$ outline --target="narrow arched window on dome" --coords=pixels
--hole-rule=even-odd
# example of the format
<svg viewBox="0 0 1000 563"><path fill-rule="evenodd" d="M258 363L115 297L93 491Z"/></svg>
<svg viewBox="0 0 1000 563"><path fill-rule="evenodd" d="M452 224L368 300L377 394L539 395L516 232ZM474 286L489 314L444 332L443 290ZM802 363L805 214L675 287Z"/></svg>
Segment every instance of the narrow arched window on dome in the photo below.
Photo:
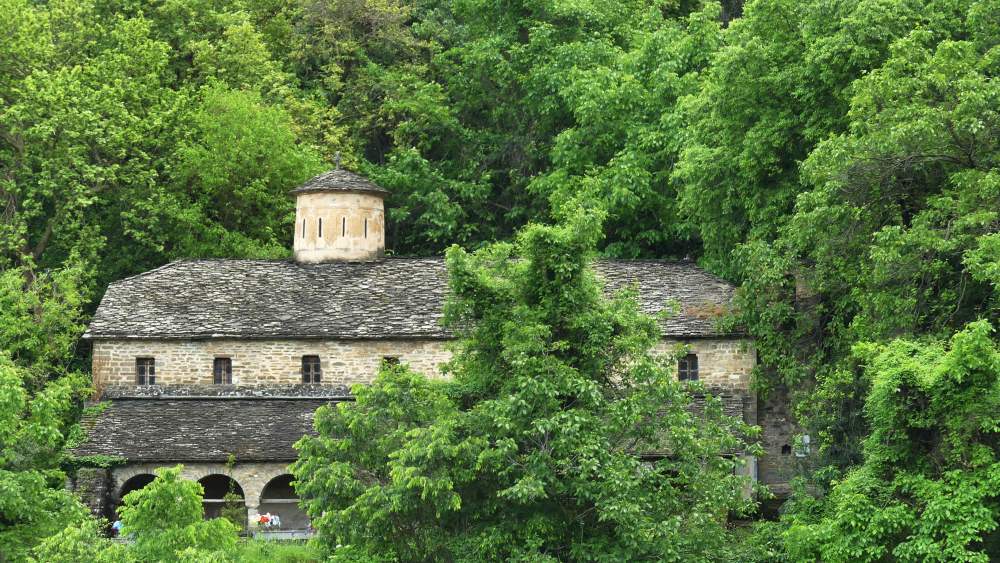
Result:
<svg viewBox="0 0 1000 563"><path fill-rule="evenodd" d="M346 217L343 217L342 220L342 236L346 236Z"/></svg>
<svg viewBox="0 0 1000 563"><path fill-rule="evenodd" d="M323 237L323 225L322 218L318 218L318 237L321 238Z"/></svg>

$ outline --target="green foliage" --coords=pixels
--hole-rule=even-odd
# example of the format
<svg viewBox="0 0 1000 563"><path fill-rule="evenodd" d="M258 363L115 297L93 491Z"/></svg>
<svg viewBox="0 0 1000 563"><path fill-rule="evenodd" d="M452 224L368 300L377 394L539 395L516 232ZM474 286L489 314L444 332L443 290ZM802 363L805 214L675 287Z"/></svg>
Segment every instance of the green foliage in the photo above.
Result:
<svg viewBox="0 0 1000 563"><path fill-rule="evenodd" d="M120 518L123 524L122 535L134 538L134 544L129 548L130 554L140 561L167 561L177 559L195 560L215 554L224 554L235 547L237 527L224 518L203 520L202 489L200 484L180 478L181 467L156 469L156 480L145 487L132 492L125 496L123 505L120 509Z"/></svg>
<svg viewBox="0 0 1000 563"><path fill-rule="evenodd" d="M55 533L68 524L82 520L88 511L64 488L66 476L59 468L62 447L73 413L86 390L85 381L80 376L65 377L47 384L36 392L30 391L24 383L29 377L8 358L0 353L0 554L9 559L22 559L29 548L45 537Z"/></svg>
<svg viewBox="0 0 1000 563"><path fill-rule="evenodd" d="M1000 452L997 447L1000 388L1000 348L991 338L992 328L984 321L976 321L954 336L947 347L939 342L898 340L886 345L858 346L857 351L873 384L864 411L872 430L864 442L864 463L835 483L818 519L795 518L785 537L794 560L855 561L988 561L1000 556L995 539L999 509L995 494L1000 476Z"/></svg>
<svg viewBox="0 0 1000 563"><path fill-rule="evenodd" d="M63 373L68 369L79 337L83 333L82 310L86 296L79 284L84 270L80 267L70 267L38 275L29 268L12 268L0 271L0 347L22 370L27 385L32 391L44 384L45 379L55 373Z"/></svg>
<svg viewBox="0 0 1000 563"><path fill-rule="evenodd" d="M374 385L356 387L357 401L321 409L316 416L317 435L299 441L300 459L292 467L300 494L327 550L338 560L632 560L652 557L670 560L703 558L724 543L726 514L748 508L740 493L745 482L733 474L734 462L720 455L741 445L736 433L750 430L722 414L720 403L709 399L704 417L691 414L686 386L675 381L668 363L649 354L659 335L654 320L639 313L633 291L606 300L588 265L600 233L600 217L582 212L558 227L534 225L521 232L514 244L496 244L471 255L455 247L447 253L452 297L447 308L448 323L461 336L447 383L430 381L403 366L384 368ZM644 452L670 452L664 459L646 463L637 454Z"/></svg>
<svg viewBox="0 0 1000 563"><path fill-rule="evenodd" d="M321 556L317 549L307 544L285 541L278 542L274 541L254 540L238 544L232 553L232 560L242 563L304 563L321 561Z"/></svg>
<svg viewBox="0 0 1000 563"><path fill-rule="evenodd" d="M872 17L863 25L876 44L851 46L866 63L836 79L845 104L837 120L814 118L817 123L841 123L819 136L801 124L801 134L815 140L789 172L795 196L784 205L779 221L764 224L734 253L746 279L741 292L743 319L756 338L764 367L762 386L787 385L799 393L798 413L821 447L820 465L832 464L828 477L860 460L860 442L869 430L860 412L871 383L850 356L853 344L910 335L945 337L977 318L997 319L1000 312L994 253L1000 195L996 173L1000 151L1000 89L996 84L997 60L996 33L984 14L997 12L995 1L946 3L926 2L919 11L901 1L891 18ZM810 38L825 50L847 48L851 43ZM792 111L798 118L833 108L813 103L812 108ZM799 97L778 97L772 103L795 104ZM875 10L874 3L860 3L857 9ZM861 25L848 17L842 25ZM756 165L758 158L745 158L743 162ZM749 9L746 24L754 20Z"/></svg>
<svg viewBox="0 0 1000 563"><path fill-rule="evenodd" d="M0 222L0 267L21 269L28 280L42 270L71 270L86 306L108 281L157 266L172 258L195 256L284 256L290 239L288 190L322 168L323 149L339 147L340 128L329 123L330 110L318 104L311 95L292 88L291 80L266 46L266 38L238 5L177 1L139 14L132 2L56 2L40 4L17 0L4 0L2 32L10 52L17 54L16 80L0 82L0 161L5 172L0 187L4 221Z"/></svg>
<svg viewBox="0 0 1000 563"><path fill-rule="evenodd" d="M866 458L873 373L853 351L859 342L887 342L897 337L943 341L977 318L1000 322L1000 89L1000 5L994 0L748 1L743 17L728 21L737 2L515 2L501 5L480 0L177 0L141 3L134 0L0 0L0 347L14 426L4 447L0 498L26 508L24 521L2 514L0 535L20 553L79 509L48 510L61 495L57 467L118 460L63 460L60 450L72 432L86 347L76 346L87 317L108 282L183 257L285 257L291 238L290 189L343 153L345 164L392 190L387 209L390 253L435 254L453 244L488 250L470 257L454 251L449 259L467 304L486 298L496 309L453 306L452 321L486 328L464 335L483 349L463 350L453 365L455 384L425 385L404 371L391 370L353 411L328 413L317 419L331 431L355 424L349 441L368 453L352 457L329 441L314 455L373 472L381 480L313 494L331 511L325 528L354 538L368 521L401 528L401 514L424 527L395 534L397 553L441 547L460 557L515 557L496 545L577 558L550 546L572 528L539 507L547 500L584 497L578 482L553 491L554 476L568 469L534 462L530 427L504 426L514 413L585 430L604 404L583 402L591 416L565 421L551 411L552 397L601 386L602 349L639 351L646 332L617 308L582 319L577 307L591 298L521 292L525 265L500 265L510 256L538 251L539 263L567 264L567 256L545 256L534 226L513 245L486 246L530 223L573 218L579 206L604 209L605 221L564 253L592 250L619 257L691 257L741 285L737 319L753 334L761 362L755 383L762 394L780 386L792 391L798 417L819 448L812 482L820 492ZM580 520L601 538L644 530L649 521L620 524L631 503L601 508L595 507ZM518 503L525 529L464 527L471 517L488 523L501 503ZM822 498L798 496L787 511L811 522L828 508ZM747 561L771 550L766 526L745 537ZM500 471L497 455L513 443L526 466ZM575 318L578 326L532 314L521 303ZM355 541L337 557L368 557L370 545ZM870 475L853 485L864 491L885 486L885 475ZM540 371L560 384L522 390ZM646 547L671 536L660 529L642 535ZM627 467L602 457L593 463L611 464L606 483ZM54 419L36 424L30 412L51 407ZM407 445L413 443L441 447L421 458ZM92 533L81 528L64 537L70 546ZM628 346L608 336L608 329L630 333ZM376 500L346 512L363 491ZM398 427L399 411L418 410ZM507 408L507 418L482 413Z"/></svg>

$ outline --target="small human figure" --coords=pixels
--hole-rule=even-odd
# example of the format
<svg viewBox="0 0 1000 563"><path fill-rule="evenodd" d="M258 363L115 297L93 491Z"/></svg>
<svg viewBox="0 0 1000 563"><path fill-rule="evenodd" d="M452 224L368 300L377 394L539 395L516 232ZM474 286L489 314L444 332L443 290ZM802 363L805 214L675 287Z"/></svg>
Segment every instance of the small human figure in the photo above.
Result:
<svg viewBox="0 0 1000 563"><path fill-rule="evenodd" d="M122 523L120 519L116 519L113 523L111 527L114 536L116 537L120 536L122 528Z"/></svg>

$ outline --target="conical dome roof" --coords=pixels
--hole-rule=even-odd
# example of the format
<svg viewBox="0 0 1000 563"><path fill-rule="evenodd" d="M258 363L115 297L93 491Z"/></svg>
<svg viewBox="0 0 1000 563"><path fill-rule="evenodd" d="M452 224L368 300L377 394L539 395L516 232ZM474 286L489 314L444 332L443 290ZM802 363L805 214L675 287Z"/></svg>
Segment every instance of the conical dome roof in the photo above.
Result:
<svg viewBox="0 0 1000 563"><path fill-rule="evenodd" d="M337 191L378 194L383 196L388 195L389 191L373 183L369 180L355 173L342 169L336 169L318 175L306 181L303 185L290 193L296 194L312 192Z"/></svg>

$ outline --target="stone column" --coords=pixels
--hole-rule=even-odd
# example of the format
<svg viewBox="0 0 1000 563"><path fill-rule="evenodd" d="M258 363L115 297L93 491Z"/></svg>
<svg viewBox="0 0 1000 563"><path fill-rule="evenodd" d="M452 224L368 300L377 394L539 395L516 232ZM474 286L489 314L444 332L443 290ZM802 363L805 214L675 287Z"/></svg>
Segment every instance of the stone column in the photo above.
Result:
<svg viewBox="0 0 1000 563"><path fill-rule="evenodd" d="M73 488L84 504L88 506L95 517L107 517L110 506L111 482L109 470L105 468L83 467L78 470Z"/></svg>

